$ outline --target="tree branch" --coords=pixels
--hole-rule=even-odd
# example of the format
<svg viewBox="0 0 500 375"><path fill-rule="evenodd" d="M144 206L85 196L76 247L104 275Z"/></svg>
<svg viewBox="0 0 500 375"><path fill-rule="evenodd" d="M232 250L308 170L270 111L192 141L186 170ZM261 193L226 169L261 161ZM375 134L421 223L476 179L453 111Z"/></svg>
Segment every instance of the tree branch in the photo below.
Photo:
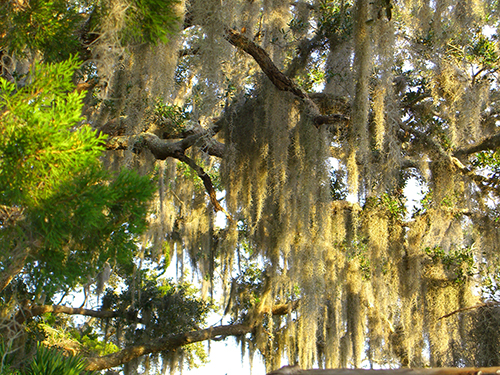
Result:
<svg viewBox="0 0 500 375"><path fill-rule="evenodd" d="M141 143L149 149L158 160L164 160L170 157L175 158L191 167L197 174L202 181L209 196L211 202L214 207L215 211L221 211L225 213L229 219L230 216L219 203L216 197L216 193L209 175L204 171L202 167L198 166L195 161L185 155L185 150L194 145L198 142L200 138L207 134L201 133L191 135L180 141L175 142L171 142L160 138L154 134L150 133L143 133L136 137L113 137L107 142L106 146L107 150L126 149L131 146L135 147ZM208 145L206 149L222 154L224 147L214 144L210 147ZM130 145L130 141L134 141L134 145Z"/></svg>
<svg viewBox="0 0 500 375"><path fill-rule="evenodd" d="M279 70L273 62L265 50L259 46L242 34L230 28L226 28L226 33L225 38L234 46L242 50L252 56L262 70L278 90L290 92L302 100L307 106L314 124L318 127L323 124L330 123L335 123L341 120L350 120L346 115L338 114L327 116L321 115L318 107L304 90L298 86L295 82Z"/></svg>
<svg viewBox="0 0 500 375"><path fill-rule="evenodd" d="M495 150L500 147L500 133L498 133L486 138L481 141L474 144L457 149L454 153L454 156L459 157L457 158L467 156L474 153L487 150Z"/></svg>
<svg viewBox="0 0 500 375"><path fill-rule="evenodd" d="M207 329L172 335L162 338L154 342L141 345L135 345L114 353L104 356L93 358L87 358L87 370L92 371L103 370L121 365L141 356L152 353L175 349L187 344L213 339L219 336L235 336L244 335L253 331L253 327L242 324L227 325L212 327Z"/></svg>
<svg viewBox="0 0 500 375"><path fill-rule="evenodd" d="M175 157L179 160L190 166L198 175L201 180L202 180L211 202L215 210L224 212L229 219L231 219L230 215L226 212L224 208L221 206L216 197L216 193L213 187L213 185L209 175L204 171L202 167L198 166L195 161L190 158L183 153L179 153L173 157Z"/></svg>
<svg viewBox="0 0 500 375"><path fill-rule="evenodd" d="M234 46L244 51L253 57L266 75L276 87L281 91L288 91L301 98L307 97L306 93L288 77L279 70L272 61L266 51L242 34L232 29L228 28L226 30L226 39Z"/></svg>
<svg viewBox="0 0 500 375"><path fill-rule="evenodd" d="M207 138L208 132L206 131L189 135L185 138L179 141L174 142L163 139L152 133L142 133L137 136L116 136L107 138L105 146L107 150L125 150L130 148L135 149L139 148L144 145L152 152L156 159L160 160L164 160L170 157L175 157L176 152L182 152L195 145L203 138ZM210 140L199 146L202 150L215 157L223 157L225 145L210 138Z"/></svg>
<svg viewBox="0 0 500 375"><path fill-rule="evenodd" d="M152 353L175 349L187 344L197 342L214 339L227 336L238 336L253 332L257 319L249 324L236 324L216 326L201 330L186 332L167 336L156 341L138 345L131 346L115 353L99 357L90 357L86 359L88 364L87 370L102 370L118 366L130 361L138 357ZM56 314L62 313L73 315L81 315L94 317L102 319L121 316L120 312L108 310L95 310L57 305L36 305L22 308L15 318L18 323L22 323L26 320L32 317L41 315L48 312ZM297 307L299 302L297 301L287 304L283 304L275 306L271 309L262 309L261 313L267 313L271 312L274 315L285 315Z"/></svg>
<svg viewBox="0 0 500 375"><path fill-rule="evenodd" d="M20 324L33 317L43 315L41 314L50 313L58 314L62 313L70 315L80 315L93 317L103 319L116 317L121 315L118 311L104 310L94 310L82 308L75 308L66 306L58 305L36 305L32 306L22 307L16 315L15 320Z"/></svg>
<svg viewBox="0 0 500 375"><path fill-rule="evenodd" d="M20 273L24 266L29 255L37 251L41 245L41 241L37 239L29 239L25 241L18 237L18 243L12 251L8 255L9 260L6 266L0 276L0 293L9 285L16 275ZM29 231L22 223L17 225L26 233L29 233Z"/></svg>
<svg viewBox="0 0 500 375"><path fill-rule="evenodd" d="M486 302L477 304L477 305L461 308L453 311L440 317L438 320L440 320L451 316L458 313L484 307L496 307L500 305L500 302L492 301L490 302Z"/></svg>
<svg viewBox="0 0 500 375"><path fill-rule="evenodd" d="M22 270L31 251L30 246L22 246L22 243L13 250L14 255L11 257L9 265L2 272L0 279L0 292L4 290L11 282L18 273Z"/></svg>

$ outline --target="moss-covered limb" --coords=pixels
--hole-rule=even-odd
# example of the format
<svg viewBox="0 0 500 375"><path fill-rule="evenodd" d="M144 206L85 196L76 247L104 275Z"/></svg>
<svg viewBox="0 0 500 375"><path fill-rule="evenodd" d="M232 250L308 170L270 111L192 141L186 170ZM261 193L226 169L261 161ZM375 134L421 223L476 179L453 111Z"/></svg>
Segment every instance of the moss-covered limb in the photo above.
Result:
<svg viewBox="0 0 500 375"><path fill-rule="evenodd" d="M245 335L254 331L258 318L245 324L235 324L216 326L200 330L171 335L151 342L147 344L131 346L115 353L104 356L92 358L87 358L87 370L103 370L121 365L146 354L156 353L168 350L174 350L187 344L209 340L215 340L229 336L238 336ZM271 309L262 309L261 314L269 313L269 311L276 316L285 315L297 308L299 301L289 304L283 304L275 306Z"/></svg>
<svg viewBox="0 0 500 375"><path fill-rule="evenodd" d="M458 171L471 180L484 192L489 192L499 197L498 187L500 182L497 178L485 177L479 174L475 173L474 169L467 167L459 159L474 153L486 150L494 150L500 146L500 132L494 135L474 144L459 149L451 154L445 151L441 145L431 137L424 133L415 129L402 125L401 128L415 136L417 141L422 143L429 150L430 150L436 159L438 158L442 161L446 161L454 170ZM407 167L413 167L418 168L415 163L408 162Z"/></svg>
<svg viewBox="0 0 500 375"><path fill-rule="evenodd" d="M223 157L224 151L224 145L210 138L207 142L209 135L209 131L205 131L189 135L185 138L179 141L173 142L168 140L162 139L156 135L151 133L143 133L137 136L117 136L108 138L105 146L107 150L113 150L138 149L145 147L152 152L156 159L164 160L170 157L175 157L179 152L183 153L187 149L200 143L199 147L212 156Z"/></svg>
<svg viewBox="0 0 500 375"><path fill-rule="evenodd" d="M187 156L183 152L179 152L174 157L188 165L194 170L202 181L209 196L211 202L216 212L221 211L225 213L228 218L230 218L230 216L226 211L220 204L217 199L215 190L212 182L210 177L203 169L203 168L197 165L195 161Z"/></svg>
<svg viewBox="0 0 500 375"><path fill-rule="evenodd" d="M278 90L291 92L305 103L309 112L309 115L312 119L314 124L317 126L324 124L335 123L341 120L348 120L347 116L340 114L322 115L317 105L303 89L298 86L295 82L277 68L266 51L242 34L232 29L227 28L225 37L232 45L242 50L252 56L266 75Z"/></svg>
<svg viewBox="0 0 500 375"><path fill-rule="evenodd" d="M225 212L216 197L216 193L209 175L191 159L184 154L186 150L200 141L200 139L206 136L207 132L201 132L189 136L177 142L173 142L162 139L154 134L148 133L142 133L139 137L121 136L111 138L107 141L106 148L110 150L128 149L129 147L138 148L141 143L152 152L156 159L160 160L164 160L170 157L175 158L190 166L198 175L203 182L215 210ZM213 156L223 157L224 145L212 139L208 142L204 141L205 144L203 150Z"/></svg>
<svg viewBox="0 0 500 375"><path fill-rule="evenodd" d="M40 316L46 313L60 314L75 315L79 315L86 316L103 319L116 317L124 315L119 312L108 310L95 310L83 308L75 308L67 306L57 305L29 305L31 306L22 307L18 312L15 317L16 321L21 324L27 320L32 318L36 316Z"/></svg>
<svg viewBox="0 0 500 375"><path fill-rule="evenodd" d="M107 369L121 365L141 356L153 353L157 353L168 350L173 350L187 344L209 340L222 336L238 336L253 332L253 327L248 325L239 324L218 326L196 331L186 332L180 334L170 335L147 344L131 346L118 352L104 356L92 358L87 358L87 370L91 371Z"/></svg>
<svg viewBox="0 0 500 375"><path fill-rule="evenodd" d="M475 143L458 149L454 152L454 156L458 158L464 157L472 154L477 152L489 150L495 150L500 147L500 132L493 135L488 137L487 137L480 141Z"/></svg>

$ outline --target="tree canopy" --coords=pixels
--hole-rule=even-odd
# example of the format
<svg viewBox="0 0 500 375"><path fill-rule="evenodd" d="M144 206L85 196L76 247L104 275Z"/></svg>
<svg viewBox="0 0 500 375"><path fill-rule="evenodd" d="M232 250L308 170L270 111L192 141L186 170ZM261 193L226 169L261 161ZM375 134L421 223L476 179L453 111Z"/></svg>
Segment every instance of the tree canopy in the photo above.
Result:
<svg viewBox="0 0 500 375"><path fill-rule="evenodd" d="M280 367L282 360L307 368L500 366L499 261L500 130L499 52L500 3L495 0L290 0L12 0L0 4L0 329L2 333L0 371L29 373L50 347L80 358L75 364L93 372L117 367L125 373L162 373L179 365L196 366L208 359L202 342L235 336L246 353L262 355L269 371ZM173 260L178 275L174 280L165 272ZM208 326L208 317L217 314L221 322Z"/></svg>

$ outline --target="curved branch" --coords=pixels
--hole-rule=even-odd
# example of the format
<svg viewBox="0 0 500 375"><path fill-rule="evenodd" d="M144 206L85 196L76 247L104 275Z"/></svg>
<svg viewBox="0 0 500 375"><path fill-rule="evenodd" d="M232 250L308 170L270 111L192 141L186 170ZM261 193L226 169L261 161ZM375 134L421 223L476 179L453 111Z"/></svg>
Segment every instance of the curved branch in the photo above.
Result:
<svg viewBox="0 0 500 375"><path fill-rule="evenodd" d="M164 160L170 157L175 157L175 153L182 152L195 145L203 138L207 137L208 132L200 132L198 133L189 135L185 138L179 141L174 142L163 139L152 133L142 133L137 136L116 136L108 138L105 145L107 150L125 150L130 148L135 149L145 146L152 152L156 159L160 160ZM223 157L225 145L215 140L211 139L200 147L211 156L219 157Z"/></svg>
<svg viewBox="0 0 500 375"><path fill-rule="evenodd" d="M135 345L127 348L115 353L100 357L86 359L88 364L86 369L90 371L102 370L118 366L144 355L178 348L187 344L213 339L222 336L235 336L244 335L253 331L253 327L248 325L240 324L228 325L212 327L207 329L171 335L153 342L141 345Z"/></svg>
<svg viewBox="0 0 500 375"><path fill-rule="evenodd" d="M216 197L216 193L209 175L204 171L202 167L198 166L195 161L190 158L183 153L177 153L174 157L188 165L196 172L201 180L202 180L211 202L215 210L224 212L230 220L230 216L220 204Z"/></svg>
<svg viewBox="0 0 500 375"><path fill-rule="evenodd" d="M288 91L301 98L307 97L306 93L288 77L279 70L273 62L265 50L259 46L242 34L232 29L228 28L226 30L226 39L234 46L244 51L253 57L266 75L280 91Z"/></svg>
<svg viewBox="0 0 500 375"><path fill-rule="evenodd" d="M125 149L139 145L145 146L152 152L156 159L160 160L164 160L170 157L175 158L191 167L197 174L202 181L209 196L211 202L215 210L224 212L229 219L230 216L219 203L216 197L216 193L209 175L204 171L202 167L198 166L195 161L185 155L185 150L194 145L202 137L206 135L203 131L201 134L193 134L180 141L175 142L171 142L160 138L154 134L150 133L143 133L136 137L113 137L107 142L106 146L107 150ZM207 149L216 152L223 154L223 145L217 145L214 143L211 147L207 145ZM134 144L130 145L131 140Z"/></svg>
<svg viewBox="0 0 500 375"><path fill-rule="evenodd" d="M278 90L290 92L302 100L307 106L314 124L318 127L323 124L330 123L334 123L340 120L349 120L348 116L338 114L327 116L321 115L319 108L304 90L297 85L294 81L279 70L273 62L265 50L259 46L242 34L230 28L226 28L226 32L225 37L228 42L252 56L262 70Z"/></svg>
<svg viewBox="0 0 500 375"><path fill-rule="evenodd" d="M222 339L228 336L239 336L248 334L253 332L259 319L255 319L249 324L236 324L216 326L201 330L181 333L167 336L156 341L140 345L135 345L105 356L94 358L87 358L87 370L102 370L118 366L144 355L168 350L172 350L191 343L209 340L215 340ZM259 314L270 313L273 315L286 315L298 306L299 300L288 304L283 304L275 306L271 309L263 309Z"/></svg>
<svg viewBox="0 0 500 375"><path fill-rule="evenodd" d="M446 318L458 313L471 310L480 308L485 307L498 307L500 304L500 302L492 301L490 302L486 302L477 304L473 306L466 307L455 310L442 316L437 320L440 320Z"/></svg>
<svg viewBox="0 0 500 375"><path fill-rule="evenodd" d="M58 314L62 313L70 315L80 315L94 317L103 319L107 318L111 318L115 317L120 316L119 312L108 310L94 310L82 308L75 308L66 306L58 305L35 305L35 306L22 307L16 315L15 319L18 323L22 323L27 320L33 317L42 315L46 313L51 313Z"/></svg>
<svg viewBox="0 0 500 375"><path fill-rule="evenodd" d="M495 150L500 147L500 132L486 138L479 142L463 147L459 149L454 152L454 156L459 157L467 156L474 153L487 150Z"/></svg>

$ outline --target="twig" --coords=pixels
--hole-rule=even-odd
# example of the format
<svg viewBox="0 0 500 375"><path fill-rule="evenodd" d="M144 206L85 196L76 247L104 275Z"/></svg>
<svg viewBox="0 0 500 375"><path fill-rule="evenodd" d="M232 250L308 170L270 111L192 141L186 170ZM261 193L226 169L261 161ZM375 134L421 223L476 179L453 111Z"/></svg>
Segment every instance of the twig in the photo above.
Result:
<svg viewBox="0 0 500 375"><path fill-rule="evenodd" d="M458 313L466 311L483 307L498 306L500 305L500 302L492 301L488 302L481 303L473 306L458 309L451 312L445 315L441 316L438 320L446 318Z"/></svg>

